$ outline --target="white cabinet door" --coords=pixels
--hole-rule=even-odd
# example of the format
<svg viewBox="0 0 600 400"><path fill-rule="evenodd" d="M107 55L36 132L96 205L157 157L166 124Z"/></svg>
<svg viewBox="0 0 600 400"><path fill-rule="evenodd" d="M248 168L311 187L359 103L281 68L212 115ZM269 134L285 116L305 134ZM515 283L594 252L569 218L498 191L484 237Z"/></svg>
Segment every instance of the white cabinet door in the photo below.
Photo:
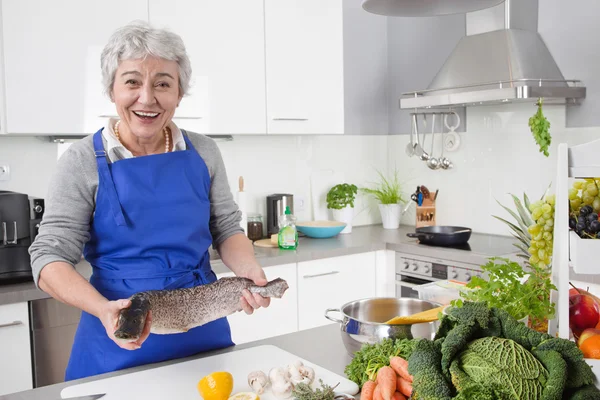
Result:
<svg viewBox="0 0 600 400"><path fill-rule="evenodd" d="M340 134L344 132L343 15L342 0L265 0L266 54L267 112L267 126L269 134Z"/></svg>
<svg viewBox="0 0 600 400"><path fill-rule="evenodd" d="M29 390L33 388L32 378L33 374L31 360L30 335L28 306L27 302L4 305L0 305L0 396L20 391Z"/></svg>
<svg viewBox="0 0 600 400"><path fill-rule="evenodd" d="M180 127L201 133L214 134L266 134L264 19L264 5L262 0L149 0L149 19L152 24L167 28L181 36L189 54L192 66L193 81L190 96L183 99L174 117L184 117L174 120Z"/></svg>
<svg viewBox="0 0 600 400"><path fill-rule="evenodd" d="M395 256L395 252L391 250L380 250L376 252L376 297L396 297Z"/></svg>
<svg viewBox="0 0 600 400"><path fill-rule="evenodd" d="M302 330L322 326L331 322L324 317L326 308L340 308L344 304L358 299L375 297L376 291L375 252L357 254L298 263L298 294L299 316L299 329ZM338 315L332 314L332 316L338 317Z"/></svg>
<svg viewBox="0 0 600 400"><path fill-rule="evenodd" d="M272 280L276 278L281 278L287 281L289 288L281 299L272 299L269 307L256 310L251 316L242 311L227 317L231 327L232 337L235 344L240 344L295 332L298 330L298 316L296 264L286 264L277 266L267 267L264 268L265 274L268 280ZM218 274L218 278L235 275L233 273Z"/></svg>
<svg viewBox="0 0 600 400"><path fill-rule="evenodd" d="M68 134L92 133L102 127L107 119L101 115L115 115L116 111L108 98L103 93L101 82L100 53L114 30L136 19L147 20L148 10L147 0L106 0L102 1L80 0L49 1L45 0L2 0L2 38L4 47L7 133Z"/></svg>

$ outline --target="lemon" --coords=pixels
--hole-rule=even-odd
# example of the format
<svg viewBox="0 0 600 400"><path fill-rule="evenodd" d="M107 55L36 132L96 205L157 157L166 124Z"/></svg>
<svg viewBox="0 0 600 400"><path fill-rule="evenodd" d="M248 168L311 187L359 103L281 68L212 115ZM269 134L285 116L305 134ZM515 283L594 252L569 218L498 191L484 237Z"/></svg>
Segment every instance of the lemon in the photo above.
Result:
<svg viewBox="0 0 600 400"><path fill-rule="evenodd" d="M214 372L202 378L198 383L197 387L200 394L205 400L227 400L233 389L233 377L229 372L219 371L218 372Z"/></svg>
<svg viewBox="0 0 600 400"><path fill-rule="evenodd" d="M260 400L260 398L256 393L252 392L240 392L228 398L230 399L227 400Z"/></svg>

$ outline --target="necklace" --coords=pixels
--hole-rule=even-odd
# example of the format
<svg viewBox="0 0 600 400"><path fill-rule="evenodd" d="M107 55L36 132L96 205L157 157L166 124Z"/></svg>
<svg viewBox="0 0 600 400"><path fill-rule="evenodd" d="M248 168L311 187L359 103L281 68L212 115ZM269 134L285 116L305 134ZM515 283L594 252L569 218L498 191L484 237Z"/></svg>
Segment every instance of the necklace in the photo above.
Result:
<svg viewBox="0 0 600 400"><path fill-rule="evenodd" d="M166 126L163 130L163 134L165 139L165 153L168 153L170 149L170 138L168 130ZM121 145L125 146L120 137L118 127L120 123L120 120L115 123L115 124L113 129L116 137Z"/></svg>

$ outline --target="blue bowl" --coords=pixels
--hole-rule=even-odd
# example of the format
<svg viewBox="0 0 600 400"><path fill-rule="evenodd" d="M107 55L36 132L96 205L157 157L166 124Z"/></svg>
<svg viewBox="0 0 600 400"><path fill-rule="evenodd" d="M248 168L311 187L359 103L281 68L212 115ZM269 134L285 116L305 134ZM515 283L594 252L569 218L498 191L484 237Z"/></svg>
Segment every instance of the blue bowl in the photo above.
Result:
<svg viewBox="0 0 600 400"><path fill-rule="evenodd" d="M296 226L299 232L301 232L307 236L313 238L329 238L333 237L337 235L346 227L346 223L334 221L310 221L308 222L297 223Z"/></svg>

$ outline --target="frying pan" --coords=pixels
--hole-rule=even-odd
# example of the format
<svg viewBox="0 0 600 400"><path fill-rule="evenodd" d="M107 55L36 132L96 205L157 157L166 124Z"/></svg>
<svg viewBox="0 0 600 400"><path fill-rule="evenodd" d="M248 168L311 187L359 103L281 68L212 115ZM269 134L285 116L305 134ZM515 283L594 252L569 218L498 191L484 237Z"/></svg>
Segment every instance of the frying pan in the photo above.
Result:
<svg viewBox="0 0 600 400"><path fill-rule="evenodd" d="M467 243L470 238L472 230L466 227L452 226L431 226L427 227L416 228L416 232L407 234L408 237L418 238L420 243L436 246L454 246Z"/></svg>

